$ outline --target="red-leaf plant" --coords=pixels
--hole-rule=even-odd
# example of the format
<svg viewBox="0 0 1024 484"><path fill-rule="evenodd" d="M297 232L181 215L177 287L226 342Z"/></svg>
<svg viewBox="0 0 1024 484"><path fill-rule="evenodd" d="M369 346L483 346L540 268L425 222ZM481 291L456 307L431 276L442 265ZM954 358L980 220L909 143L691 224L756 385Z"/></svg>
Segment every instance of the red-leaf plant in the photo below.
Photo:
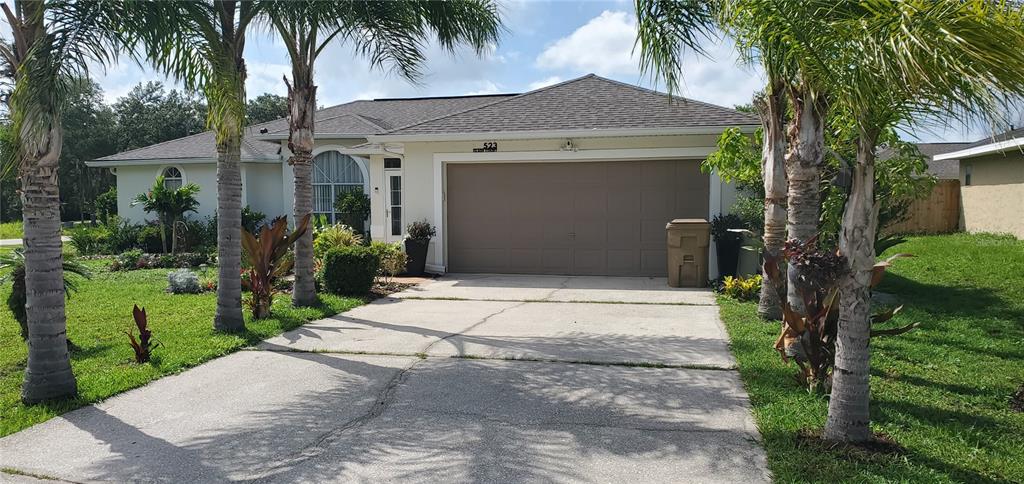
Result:
<svg viewBox="0 0 1024 484"><path fill-rule="evenodd" d="M800 379L813 391L829 391L831 383L831 374L835 359L835 343L838 326L838 289L840 278L844 276L847 269L846 259L840 253L819 250L816 236L804 242L792 239L785 243L781 255L765 254L764 262L764 277L776 291L782 304L783 314L782 331L774 346L786 363L791 357L800 369ZM791 306L786 297L786 264L796 268L796 291L803 304L802 312ZM874 265L871 287L875 287L882 279L887 268L895 258L911 256L908 254L898 254ZM919 325L915 323L900 328L872 330L871 336L902 334L915 328ZM892 309L872 316L872 324L880 324L890 320L903 306Z"/></svg>
<svg viewBox="0 0 1024 484"><path fill-rule="evenodd" d="M159 346L152 338L152 333L148 327L148 318L145 309L141 309L136 305L133 306L133 315L134 321L139 333L138 338L135 337L134 332L131 328L123 332L129 337L131 345L135 353L135 361L138 363L145 363L150 361L152 350Z"/></svg>
<svg viewBox="0 0 1024 484"><path fill-rule="evenodd" d="M242 228L242 241L243 254L247 262L248 269L243 270L242 285L251 292L247 301L253 313L254 320L269 317L273 296L276 292L275 281L289 271L293 262L284 258L289 249L308 228L310 216L306 215L289 235L286 217L276 218L269 224L263 226L258 237Z"/></svg>

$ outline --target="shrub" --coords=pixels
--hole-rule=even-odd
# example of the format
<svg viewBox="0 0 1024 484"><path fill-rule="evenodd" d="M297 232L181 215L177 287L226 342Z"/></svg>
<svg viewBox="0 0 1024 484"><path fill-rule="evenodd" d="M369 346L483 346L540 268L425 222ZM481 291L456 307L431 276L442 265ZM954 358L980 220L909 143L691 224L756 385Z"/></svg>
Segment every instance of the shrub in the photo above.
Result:
<svg viewBox="0 0 1024 484"><path fill-rule="evenodd" d="M357 233L364 233L364 226L365 220L369 217L371 209L369 196L363 192L361 186L356 188L339 194L335 204L335 208L341 217L342 221L347 225L354 228Z"/></svg>
<svg viewBox="0 0 1024 484"><path fill-rule="evenodd" d="M722 293L731 298L743 301L749 301L758 299L760 292L762 282L762 278L759 274L746 277L738 276L740 277L725 276L723 280Z"/></svg>
<svg viewBox="0 0 1024 484"><path fill-rule="evenodd" d="M436 235L436 230L426 219L419 221L414 221L407 226L407 231L409 238L416 240L427 241Z"/></svg>
<svg viewBox="0 0 1024 484"><path fill-rule="evenodd" d="M142 226L130 223L128 220L121 219L117 217L112 217L106 225L106 229L108 233L108 250L112 253L122 253L131 249L140 248L139 243L141 236Z"/></svg>
<svg viewBox="0 0 1024 484"><path fill-rule="evenodd" d="M731 213L723 215L716 215L711 222L711 234L716 242L739 242L742 238L741 233L729 231L732 229L747 229L746 223L737 215Z"/></svg>
<svg viewBox="0 0 1024 484"><path fill-rule="evenodd" d="M392 278L404 271L407 263L407 256L400 244L396 243L391 244L378 241L371 242L370 248L378 257L380 261L380 266L378 272L378 277L382 279L385 284L389 284Z"/></svg>
<svg viewBox="0 0 1024 484"><path fill-rule="evenodd" d="M111 216L116 216L117 212L117 192L116 187L111 187L110 189L96 197L94 204L95 209L105 225L109 222Z"/></svg>
<svg viewBox="0 0 1024 484"><path fill-rule="evenodd" d="M162 268L184 268L197 267L210 261L209 256L204 253L155 254L144 253L137 249L132 249L117 256L110 266L111 271Z"/></svg>
<svg viewBox="0 0 1024 484"><path fill-rule="evenodd" d="M372 286L380 264L378 257L370 248L362 246L351 246L347 247L337 247L330 250L325 255L320 274L325 290L331 293L360 296L368 294Z"/></svg>
<svg viewBox="0 0 1024 484"><path fill-rule="evenodd" d="M145 309L140 309L136 304L133 308L133 318L139 334L138 340L134 334L134 330L130 327L124 332L129 338L130 342L135 354L135 361L138 363L145 363L150 361L152 350L159 346L159 343L155 343L152 339L152 333L148 327L148 320Z"/></svg>
<svg viewBox="0 0 1024 484"><path fill-rule="evenodd" d="M168 273L168 292L175 294L193 294L201 292L201 288L198 276L189 269L180 269Z"/></svg>
<svg viewBox="0 0 1024 484"><path fill-rule="evenodd" d="M163 245L161 237L162 226L155 222L149 222L145 225L140 227L137 240L133 246L142 250L147 253L158 253L163 252Z"/></svg>
<svg viewBox="0 0 1024 484"><path fill-rule="evenodd" d="M363 244L363 238L350 227L340 224L336 224L321 229L316 235L314 239L314 258L323 258L329 250L336 247L357 246Z"/></svg>
<svg viewBox="0 0 1024 484"><path fill-rule="evenodd" d="M93 227L81 226L71 231L70 236L70 243L75 249L79 255L92 255L105 253L109 252L109 241L110 235L108 230L104 227Z"/></svg>
<svg viewBox="0 0 1024 484"><path fill-rule="evenodd" d="M243 228L251 233L255 233L265 224L267 216L264 213L257 211L246 205L242 210L241 215ZM213 229L213 246L216 246L216 221L214 220Z"/></svg>

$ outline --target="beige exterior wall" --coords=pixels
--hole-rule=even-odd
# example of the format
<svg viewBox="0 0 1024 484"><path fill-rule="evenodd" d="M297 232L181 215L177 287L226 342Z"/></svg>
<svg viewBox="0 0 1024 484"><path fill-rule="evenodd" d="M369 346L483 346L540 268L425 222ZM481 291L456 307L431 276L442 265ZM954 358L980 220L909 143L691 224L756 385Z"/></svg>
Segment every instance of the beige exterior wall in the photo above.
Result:
<svg viewBox="0 0 1024 484"><path fill-rule="evenodd" d="M961 161L960 166L961 196L961 222L964 229L969 232L1009 233L1019 238L1024 238L1024 154L1018 153L996 154ZM966 185L966 174L971 171L971 185Z"/></svg>

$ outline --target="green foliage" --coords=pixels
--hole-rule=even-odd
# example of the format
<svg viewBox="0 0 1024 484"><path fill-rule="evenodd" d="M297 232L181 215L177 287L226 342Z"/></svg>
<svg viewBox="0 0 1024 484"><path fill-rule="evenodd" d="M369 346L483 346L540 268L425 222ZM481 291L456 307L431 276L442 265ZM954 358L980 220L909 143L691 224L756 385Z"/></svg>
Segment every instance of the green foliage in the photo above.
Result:
<svg viewBox="0 0 1024 484"><path fill-rule="evenodd" d="M12 282L12 288L7 300L7 306L20 326L20 333L23 340L27 340L28 336L26 305L27 300L25 280L26 275L25 264L25 257L23 249L18 248L0 256L0 273L4 274L0 283ZM66 296L70 299L72 293L78 290L78 283L73 276L77 275L86 279L91 278L91 273L85 266L73 259L65 257L62 263L64 276L63 283Z"/></svg>
<svg viewBox="0 0 1024 484"><path fill-rule="evenodd" d="M174 375L213 359L257 344L265 339L296 328L307 322L325 318L363 304L362 299L320 294L317 307L296 308L280 297L275 302L272 318L253 321L246 311L246 332L240 334L211 331L210 324L216 311L216 295L211 292L175 295L166 291L168 269L159 269L124 272L107 272L103 260L84 260L83 264L95 273L92 279L81 281L76 296L67 302L68 336L80 348L70 353L80 390L76 398L48 405L24 406L20 400L20 386L23 380L27 348L21 341L15 321L7 311L0 311L0 392L0 436L8 435L73 409L104 400L167 375ZM149 329L156 334L161 345L156 351L151 364L133 365L134 353L122 331L134 325L130 313L134 303L146 309ZM211 282L216 276L216 268L200 271L202 282ZM11 289L0 286L0 301L6 299Z"/></svg>
<svg viewBox="0 0 1024 484"><path fill-rule="evenodd" d="M764 185L761 176L761 136L757 135L753 137L741 132L739 128L727 128L718 138L716 151L712 152L701 164L701 170L705 173L716 173L723 181L731 183L735 182L741 186L757 187Z"/></svg>
<svg viewBox="0 0 1024 484"><path fill-rule="evenodd" d="M172 90L168 93L162 83L151 81L137 84L124 96L118 99L112 106L117 122L117 152L144 147L169 140L176 139L204 131L206 107L202 101L187 91Z"/></svg>
<svg viewBox="0 0 1024 484"><path fill-rule="evenodd" d="M149 328L148 319L145 309L140 309L137 304L133 308L133 319L139 335L136 339L134 332L131 328L123 332L129 337L129 340L135 354L135 361L140 364L150 362L151 358L152 350L160 345L152 339L153 333Z"/></svg>
<svg viewBox="0 0 1024 484"><path fill-rule="evenodd" d="M241 215L242 219L242 227L251 233L256 233L264 224L267 218L266 214L253 209L249 205L245 205L242 209ZM213 244L216 244L216 232L214 229L214 236L212 240Z"/></svg>
<svg viewBox="0 0 1024 484"><path fill-rule="evenodd" d="M242 248L247 267L246 276L242 278L242 284L249 292L248 303L253 313L253 319L262 319L269 316L273 297L277 290L276 282L290 270L294 260L285 257L291 246L308 230L310 218L307 214L297 225L295 230L289 233L286 217L279 217L269 224L262 227L258 237L244 229L242 233Z"/></svg>
<svg viewBox="0 0 1024 484"><path fill-rule="evenodd" d="M426 219L419 221L415 221L407 225L406 231L410 239L422 241L428 241L436 235L436 229Z"/></svg>
<svg viewBox="0 0 1024 484"><path fill-rule="evenodd" d="M145 253L138 249L131 249L116 256L108 268L112 271L128 271L140 269L169 268L183 268L196 267L209 263L210 257L205 253L196 253L158 254Z"/></svg>
<svg viewBox="0 0 1024 484"><path fill-rule="evenodd" d="M759 235L763 230L765 205L763 196L755 196L743 191L737 194L737 199L730 211L733 214L739 219L745 228Z"/></svg>
<svg viewBox="0 0 1024 484"><path fill-rule="evenodd" d="M384 284L390 284L395 276L405 271L407 262L407 255L400 243L387 243L379 241L373 241L370 245L370 250L374 252L380 260L380 264L378 276Z"/></svg>
<svg viewBox="0 0 1024 484"><path fill-rule="evenodd" d="M337 247L364 245L364 238L350 227L340 224L336 224L328 226L317 233L313 241L314 257L318 259L322 259L330 249Z"/></svg>
<svg viewBox="0 0 1024 484"><path fill-rule="evenodd" d="M723 277L722 294L733 299L741 301L753 301L758 299L760 293L762 281L761 275L756 274L746 277L740 276L736 277L728 276Z"/></svg>
<svg viewBox="0 0 1024 484"><path fill-rule="evenodd" d="M369 293L380 266L380 260L373 250L364 246L334 247L325 254L320 277L327 292L334 294L341 294L355 296L363 296Z"/></svg>
<svg viewBox="0 0 1024 484"><path fill-rule="evenodd" d="M117 191L116 186L112 186L111 188L97 196L94 205L97 214L103 223L107 224L112 215L117 215Z"/></svg>
<svg viewBox="0 0 1024 484"><path fill-rule="evenodd" d="M69 236L71 245L79 255L93 255L107 253L109 248L110 234L106 227L102 226L95 227L79 226L71 231Z"/></svg>
<svg viewBox="0 0 1024 484"><path fill-rule="evenodd" d="M288 115L288 98L270 93L264 93L248 101L246 107L246 115L248 124L252 125L287 117Z"/></svg>
<svg viewBox="0 0 1024 484"><path fill-rule="evenodd" d="M371 208L369 196L363 192L361 186L356 188L339 194L335 204L335 208L341 218L342 223L351 227L361 234L364 233L364 222L369 216Z"/></svg>
<svg viewBox="0 0 1024 484"><path fill-rule="evenodd" d="M167 252L165 231L170 224L174 239L171 252L176 252L177 242L177 224L187 212L196 212L199 205L196 195L201 188L195 183L190 183L175 189L165 188L163 176L158 176L149 192L137 195L132 203L133 206L141 204L146 213L156 213L162 229L160 233L163 252Z"/></svg>

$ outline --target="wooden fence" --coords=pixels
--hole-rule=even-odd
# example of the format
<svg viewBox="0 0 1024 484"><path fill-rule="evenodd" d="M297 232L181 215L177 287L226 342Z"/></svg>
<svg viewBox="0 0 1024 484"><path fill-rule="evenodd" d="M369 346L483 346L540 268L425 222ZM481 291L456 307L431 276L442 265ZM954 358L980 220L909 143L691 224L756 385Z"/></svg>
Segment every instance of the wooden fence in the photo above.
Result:
<svg viewBox="0 0 1024 484"><path fill-rule="evenodd" d="M929 197L914 201L908 209L908 219L884 229L886 233L931 234L951 233L958 231L960 216L960 185L959 180L940 180Z"/></svg>

